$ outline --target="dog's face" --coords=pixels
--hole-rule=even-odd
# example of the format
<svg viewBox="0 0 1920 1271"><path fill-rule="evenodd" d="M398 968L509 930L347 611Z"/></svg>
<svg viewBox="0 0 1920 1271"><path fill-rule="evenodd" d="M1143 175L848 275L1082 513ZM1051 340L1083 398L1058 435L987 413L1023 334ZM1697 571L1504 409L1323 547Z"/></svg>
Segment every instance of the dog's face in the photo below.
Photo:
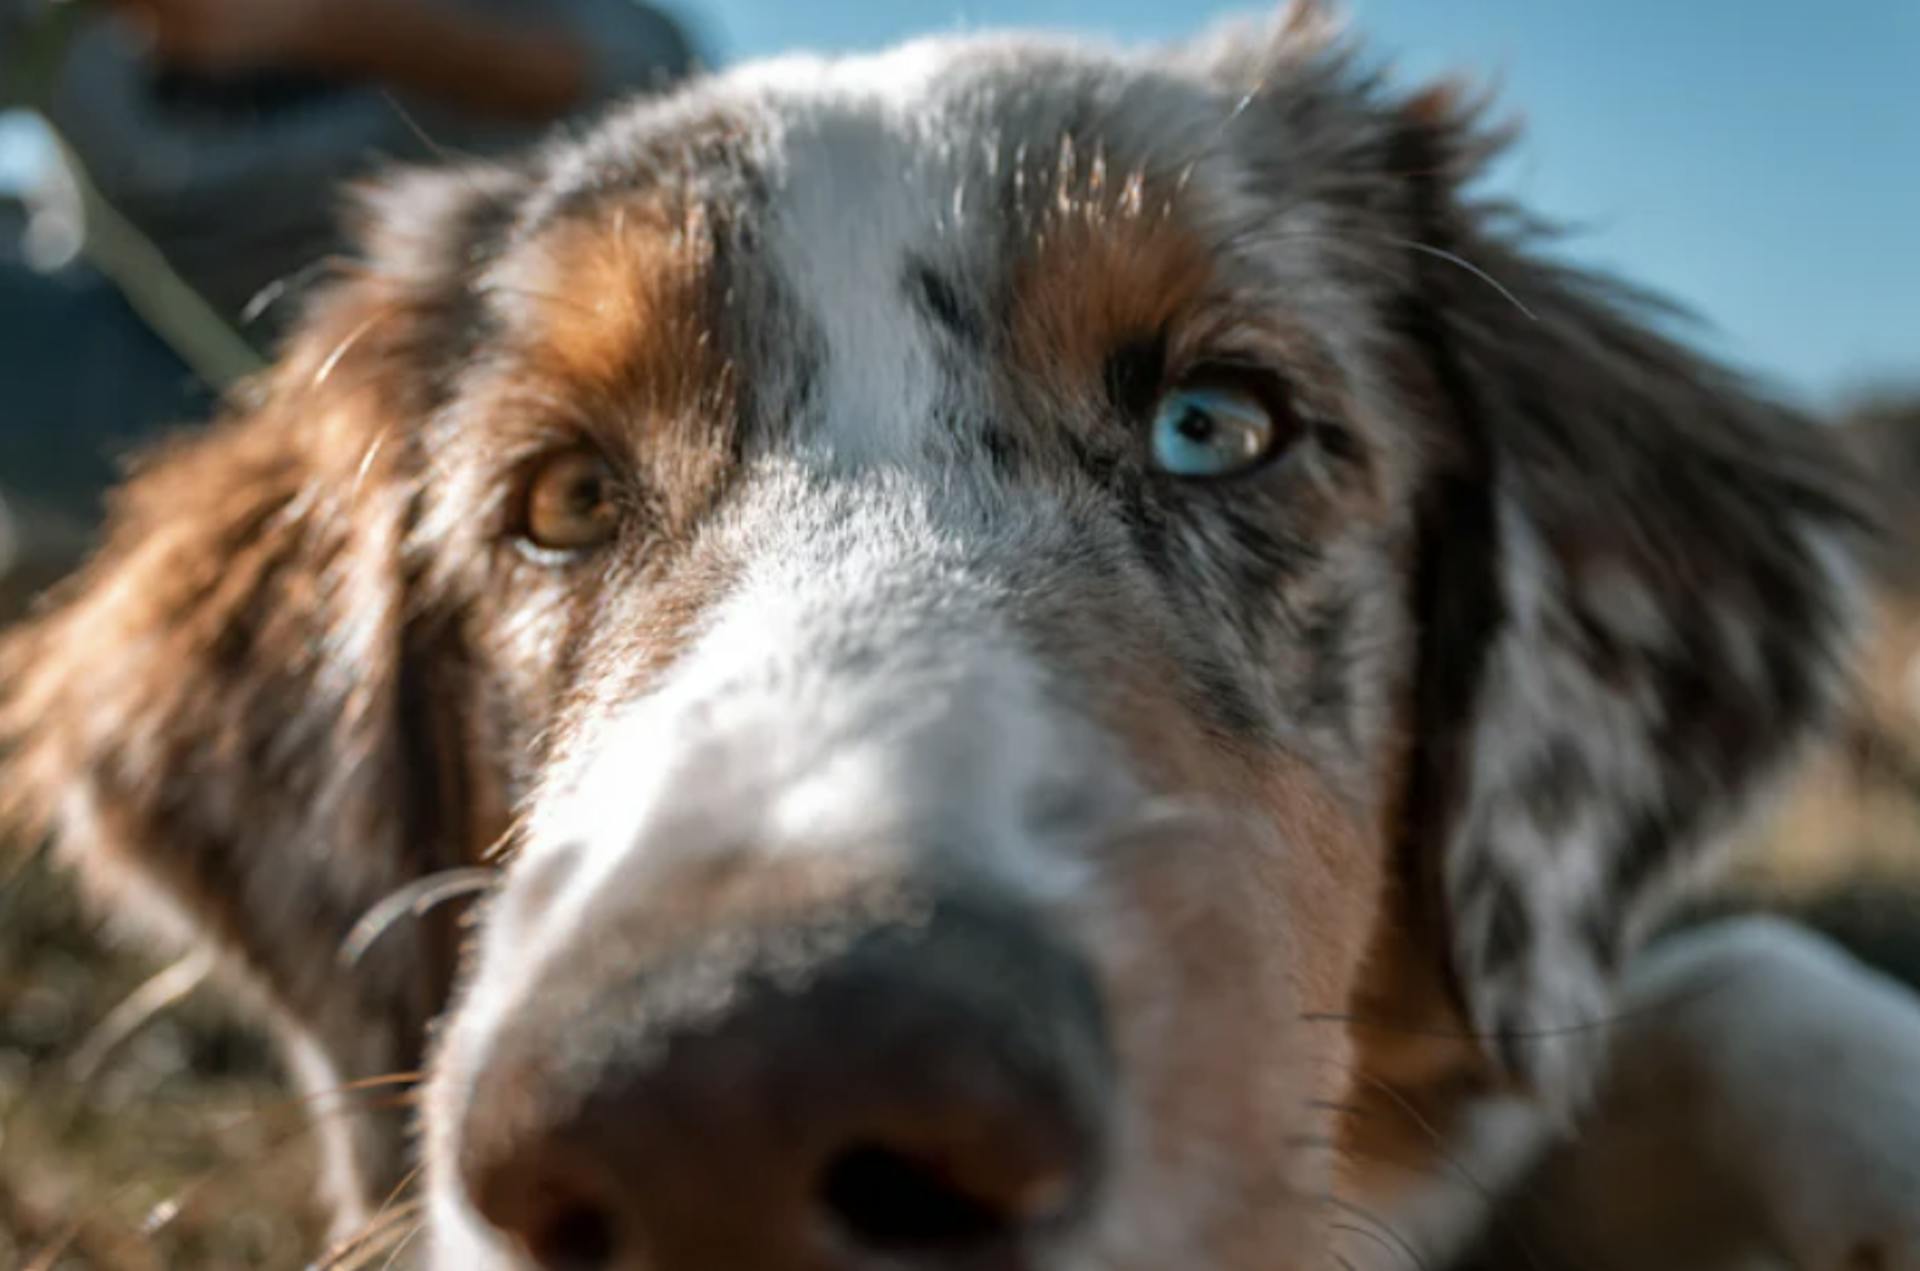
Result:
<svg viewBox="0 0 1920 1271"><path fill-rule="evenodd" d="M91 579L12 650L23 675L5 714L33 809L168 891L328 1046L354 1054L369 1015L416 1030L445 997L448 941L409 924L336 973L328 944L393 887L505 844L422 1100L432 1248L443 1267L1264 1269L1313 1264L1352 1214L1367 1102L1414 1038L1472 1042L1417 1060L1427 1077L1470 1055L1554 1098L1572 1094L1613 967L1669 884L1822 715L1843 630L1845 499L1821 452L1786 419L1497 238L1454 190L1475 145L1439 96L1394 100L1298 24L1269 40L1148 60L999 41L925 44L867 61L753 68L629 112L520 166L402 178L376 199L368 268L320 303L248 415L146 474Z"/></svg>

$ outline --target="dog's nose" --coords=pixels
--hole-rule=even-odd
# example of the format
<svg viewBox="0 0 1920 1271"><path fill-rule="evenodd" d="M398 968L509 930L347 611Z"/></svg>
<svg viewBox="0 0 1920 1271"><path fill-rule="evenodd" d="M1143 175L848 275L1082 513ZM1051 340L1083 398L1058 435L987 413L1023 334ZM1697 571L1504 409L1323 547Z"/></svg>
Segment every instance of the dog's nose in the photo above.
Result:
<svg viewBox="0 0 1920 1271"><path fill-rule="evenodd" d="M920 919L900 919L848 938L831 925L756 934L743 958L738 939L649 969L569 1022L530 1020L481 1070L472 1088L459 1161L476 1209L536 1266L571 1271L861 1271L1020 1271L1085 1209L1099 1173L1112 1076L1097 993L1088 968L1027 921L977 905L941 904Z"/></svg>

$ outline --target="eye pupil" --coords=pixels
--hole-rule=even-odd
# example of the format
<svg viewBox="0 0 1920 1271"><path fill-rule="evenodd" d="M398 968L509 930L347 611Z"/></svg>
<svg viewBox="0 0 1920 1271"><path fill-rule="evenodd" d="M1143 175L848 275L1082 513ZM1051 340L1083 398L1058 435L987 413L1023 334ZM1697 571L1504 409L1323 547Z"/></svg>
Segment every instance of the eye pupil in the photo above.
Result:
<svg viewBox="0 0 1920 1271"><path fill-rule="evenodd" d="M1190 479L1221 478L1250 471L1279 450L1285 438L1274 395L1231 380L1216 384L1203 379L1179 385L1161 399L1151 425L1151 459L1155 467L1171 476Z"/></svg>
<svg viewBox="0 0 1920 1271"><path fill-rule="evenodd" d="M544 550L558 552L582 552L607 542L617 530L618 514L610 471L602 458L586 452L569 452L545 460L531 475L524 497L521 534L528 543Z"/></svg>
<svg viewBox="0 0 1920 1271"><path fill-rule="evenodd" d="M1207 413L1196 407L1189 407L1180 418L1176 426L1180 435L1187 440L1197 443L1206 443L1213 440L1217 429L1216 421Z"/></svg>
<svg viewBox="0 0 1920 1271"><path fill-rule="evenodd" d="M584 474L571 485L568 497L568 511L575 515L591 515L604 500L605 492L597 474Z"/></svg>

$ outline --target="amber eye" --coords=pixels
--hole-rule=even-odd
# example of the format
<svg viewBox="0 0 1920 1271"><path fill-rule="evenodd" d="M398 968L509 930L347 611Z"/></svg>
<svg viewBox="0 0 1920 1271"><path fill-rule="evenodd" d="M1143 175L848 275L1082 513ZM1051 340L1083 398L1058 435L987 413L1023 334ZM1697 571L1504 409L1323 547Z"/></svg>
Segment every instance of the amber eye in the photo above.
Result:
<svg viewBox="0 0 1920 1271"><path fill-rule="evenodd" d="M618 527L619 514L613 469L602 457L587 451L571 451L546 458L533 469L525 491L522 534L531 545L550 552L577 553L601 546L612 538Z"/></svg>

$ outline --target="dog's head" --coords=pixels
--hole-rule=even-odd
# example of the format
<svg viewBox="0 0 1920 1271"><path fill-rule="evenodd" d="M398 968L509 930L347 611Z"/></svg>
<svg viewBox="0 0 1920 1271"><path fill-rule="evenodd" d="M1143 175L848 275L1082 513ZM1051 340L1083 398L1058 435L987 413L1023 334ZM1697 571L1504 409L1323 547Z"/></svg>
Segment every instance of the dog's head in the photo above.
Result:
<svg viewBox="0 0 1920 1271"><path fill-rule="evenodd" d="M757 66L630 110L521 164L398 177L372 200L366 263L321 299L254 401L139 476L92 571L11 648L12 793L98 861L134 866L295 1013L359 1012L416 1026L443 1005L448 946L403 921L350 969L330 945L393 887L506 846L423 1101L433 1243L445 1267L1255 1269L1311 1262L1358 1171L1365 1104L1385 1084L1498 1072L1552 1100L1574 1096L1614 969L1659 904L1821 719L1839 681L1853 522L1843 477L1799 423L1645 328L1628 300L1532 257L1460 193L1484 146L1445 92L1398 98L1299 20L1164 57L988 39L923 44L871 59Z"/></svg>

